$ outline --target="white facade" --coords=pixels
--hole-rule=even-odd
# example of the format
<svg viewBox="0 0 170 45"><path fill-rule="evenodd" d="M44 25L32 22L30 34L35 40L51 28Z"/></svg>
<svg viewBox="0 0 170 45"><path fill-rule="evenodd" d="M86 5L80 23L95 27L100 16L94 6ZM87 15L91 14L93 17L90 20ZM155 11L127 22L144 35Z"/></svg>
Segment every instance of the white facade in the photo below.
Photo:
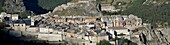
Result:
<svg viewBox="0 0 170 45"><path fill-rule="evenodd" d="M128 29L115 29L117 30L113 29L108 29L108 33L109 31L111 33L113 37L115 37L114 32L115 31L118 33L116 34L121 34L122 33L128 35L129 35Z"/></svg>
<svg viewBox="0 0 170 45"><path fill-rule="evenodd" d="M0 19L2 19L3 15L0 15Z"/></svg>
<svg viewBox="0 0 170 45"><path fill-rule="evenodd" d="M0 22L2 22L2 19L0 17Z"/></svg>
<svg viewBox="0 0 170 45"><path fill-rule="evenodd" d="M57 41L62 40L62 36L59 34L38 34L38 39L51 41Z"/></svg>
<svg viewBox="0 0 170 45"><path fill-rule="evenodd" d="M0 16L1 14L1 17L11 17L11 14L7 14L6 12L1 12Z"/></svg>
<svg viewBox="0 0 170 45"><path fill-rule="evenodd" d="M1 12L0 16L1 18L5 16L4 15L8 14L4 12Z"/></svg>
<svg viewBox="0 0 170 45"><path fill-rule="evenodd" d="M10 19L11 15L12 14L8 14L4 12L1 12L0 17L2 19L4 19L4 17L9 17Z"/></svg>
<svg viewBox="0 0 170 45"><path fill-rule="evenodd" d="M96 42L102 40L108 40L108 36L97 36L99 37L95 36L88 36L90 37L87 36L82 37L86 40L90 40Z"/></svg>
<svg viewBox="0 0 170 45"><path fill-rule="evenodd" d="M18 20L19 19L19 15L17 14L8 14L4 12L1 12L0 16L3 20L3 17L8 17L12 20Z"/></svg>
<svg viewBox="0 0 170 45"><path fill-rule="evenodd" d="M37 32L38 30L38 28L36 27L30 27L26 29L26 31L31 32Z"/></svg>
<svg viewBox="0 0 170 45"><path fill-rule="evenodd" d="M13 24L13 28L14 30L18 30L25 31L26 29L26 25L24 24Z"/></svg>
<svg viewBox="0 0 170 45"><path fill-rule="evenodd" d="M0 22L2 22L2 18L3 19L1 14L0 17Z"/></svg>
<svg viewBox="0 0 170 45"><path fill-rule="evenodd" d="M31 26L34 26L34 22L35 22L33 17L31 17Z"/></svg>
<svg viewBox="0 0 170 45"><path fill-rule="evenodd" d="M121 33L129 35L127 34L129 34L128 29L122 29L118 30L109 30L110 33L114 34L114 31L118 32L117 33L117 34L121 34Z"/></svg>
<svg viewBox="0 0 170 45"><path fill-rule="evenodd" d="M48 33L48 28L39 28L39 32Z"/></svg>
<svg viewBox="0 0 170 45"><path fill-rule="evenodd" d="M39 28L39 32L41 33L45 33L54 32L54 29L50 28Z"/></svg>
<svg viewBox="0 0 170 45"><path fill-rule="evenodd" d="M12 20L18 20L18 14L14 14L13 16L12 14Z"/></svg>
<svg viewBox="0 0 170 45"><path fill-rule="evenodd" d="M49 28L49 32L53 32L55 31L51 28Z"/></svg>
<svg viewBox="0 0 170 45"><path fill-rule="evenodd" d="M95 25L85 25L88 27L95 27Z"/></svg>
<svg viewBox="0 0 170 45"><path fill-rule="evenodd" d="M103 11L107 11L112 12L117 10L113 10L116 8L115 7L109 4L101 4L101 10Z"/></svg>

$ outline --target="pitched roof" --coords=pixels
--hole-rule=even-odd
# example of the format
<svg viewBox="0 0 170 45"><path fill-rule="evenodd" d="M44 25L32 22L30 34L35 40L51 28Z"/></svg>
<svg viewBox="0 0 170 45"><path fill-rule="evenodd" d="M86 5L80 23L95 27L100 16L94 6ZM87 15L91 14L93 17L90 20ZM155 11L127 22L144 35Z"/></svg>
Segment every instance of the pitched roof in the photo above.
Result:
<svg viewBox="0 0 170 45"><path fill-rule="evenodd" d="M18 24L23 23L27 25L31 25L31 19L17 19L19 20L15 20L14 23L20 23Z"/></svg>

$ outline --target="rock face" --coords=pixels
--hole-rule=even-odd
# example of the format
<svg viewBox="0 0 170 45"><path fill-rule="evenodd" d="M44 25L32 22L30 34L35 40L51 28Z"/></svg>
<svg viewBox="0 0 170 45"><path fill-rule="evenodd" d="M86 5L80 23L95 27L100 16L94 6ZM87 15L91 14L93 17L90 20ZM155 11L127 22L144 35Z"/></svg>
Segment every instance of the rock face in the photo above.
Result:
<svg viewBox="0 0 170 45"><path fill-rule="evenodd" d="M138 38L134 39L131 40L135 42L139 44L137 45L170 45L170 38L169 33L170 35L169 31L170 33L170 28L168 28L156 29L152 28L154 29L146 27L146 29L145 29L140 32L137 33L140 33Z"/></svg>
<svg viewBox="0 0 170 45"><path fill-rule="evenodd" d="M6 12L11 13L17 13L26 11L24 4L23 5L23 0L5 0L4 5L4 7L3 7Z"/></svg>
<svg viewBox="0 0 170 45"><path fill-rule="evenodd" d="M77 1L79 2L70 3L72 2L65 4L64 4L55 8L52 13L54 14L52 15L56 15L69 16L73 16L77 15L82 16L95 16L99 14L99 11L98 13L95 1Z"/></svg>

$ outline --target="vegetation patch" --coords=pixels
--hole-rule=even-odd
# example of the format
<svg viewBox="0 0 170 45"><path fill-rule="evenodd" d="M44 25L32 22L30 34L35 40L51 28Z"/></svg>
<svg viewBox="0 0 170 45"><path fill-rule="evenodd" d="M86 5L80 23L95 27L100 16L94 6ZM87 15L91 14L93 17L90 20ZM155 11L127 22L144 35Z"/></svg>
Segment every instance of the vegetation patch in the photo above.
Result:
<svg viewBox="0 0 170 45"><path fill-rule="evenodd" d="M4 0L0 0L0 12L3 12L3 9L2 9L4 2Z"/></svg>
<svg viewBox="0 0 170 45"><path fill-rule="evenodd" d="M142 4L146 1L144 0L134 0L133 2L129 4L126 10L121 13L122 14L128 15L129 14L133 14L141 18L142 18L143 22L146 23L151 23L152 26L157 27L159 26L157 25L162 25L166 22L170 23L170 20L166 20L169 19L170 19L169 13L170 15L169 11L170 13L170 5L169 7L170 4L155 5L153 4L148 5L144 5Z"/></svg>
<svg viewBox="0 0 170 45"><path fill-rule="evenodd" d="M98 44L97 42L97 45L112 45L109 41L105 40L101 40Z"/></svg>

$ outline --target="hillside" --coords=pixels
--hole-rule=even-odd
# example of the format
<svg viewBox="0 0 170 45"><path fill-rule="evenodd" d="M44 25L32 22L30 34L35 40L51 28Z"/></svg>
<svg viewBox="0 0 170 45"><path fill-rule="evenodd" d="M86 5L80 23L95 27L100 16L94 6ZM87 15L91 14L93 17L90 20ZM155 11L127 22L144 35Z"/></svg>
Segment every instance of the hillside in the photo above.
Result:
<svg viewBox="0 0 170 45"><path fill-rule="evenodd" d="M150 5L148 4L160 5L165 3L169 1L170 1L170 0L147 0L142 4Z"/></svg>
<svg viewBox="0 0 170 45"><path fill-rule="evenodd" d="M47 13L47 12L52 10L56 7L62 4L64 4L72 0L47 0L49 1L45 0L0 0L0 12L4 11L3 10L8 13L19 13L27 11L32 11L36 14L42 14Z"/></svg>
<svg viewBox="0 0 170 45"><path fill-rule="evenodd" d="M125 10L120 14L133 14L138 16L142 18L145 24L146 23L153 23L151 24L155 27L158 27L158 25L162 25L166 22L170 23L170 20L167 19L170 19L170 12L169 14L170 10L170 3L169 5L170 2L166 0L160 0L162 1L158 0L156 2L158 3L151 3L155 1L151 0L145 0L147 1L143 0L134 0L133 2L129 4L126 10Z"/></svg>
<svg viewBox="0 0 170 45"><path fill-rule="evenodd" d="M92 1L88 2L89 1L85 2L80 2L70 3L64 4L60 6L55 8L52 13L54 15L67 16L78 16L76 15L81 16L94 16L99 15L99 12L95 9L97 9L96 4L95 2L90 2Z"/></svg>
<svg viewBox="0 0 170 45"><path fill-rule="evenodd" d="M62 4L64 4L72 0L47 0L49 1L45 0L38 0L38 5L42 7L43 9L52 10L56 7Z"/></svg>

